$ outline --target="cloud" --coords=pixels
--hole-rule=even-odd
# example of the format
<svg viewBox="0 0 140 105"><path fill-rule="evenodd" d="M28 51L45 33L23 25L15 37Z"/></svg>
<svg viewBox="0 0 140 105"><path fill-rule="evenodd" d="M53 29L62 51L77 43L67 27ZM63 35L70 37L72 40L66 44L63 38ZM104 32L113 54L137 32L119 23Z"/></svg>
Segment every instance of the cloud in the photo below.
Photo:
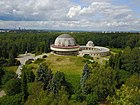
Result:
<svg viewBox="0 0 140 105"><path fill-rule="evenodd" d="M0 16L11 17L19 17L20 20L50 20L61 19L66 17L65 15L70 6L72 6L72 3L67 0L14 0L14 2L11 2L11 0L1 0L0 3Z"/></svg>
<svg viewBox="0 0 140 105"><path fill-rule="evenodd" d="M105 2L94 2L89 5L89 6L81 8L81 6L80 5L73 7L70 8L68 14L66 15L70 17L70 18L79 16L78 18L80 18L80 16L84 17L82 16L88 17L92 17L94 20L94 16L96 19L96 14L101 14L101 15L105 17L103 18L112 18L119 17L117 18L121 17L120 18L130 15L128 14L131 14L132 10L130 9L126 6L120 6L112 5L111 3Z"/></svg>
<svg viewBox="0 0 140 105"><path fill-rule="evenodd" d="M68 13L67 16L71 18L80 14L81 8L81 6L79 5L77 6L75 6L70 8Z"/></svg>
<svg viewBox="0 0 140 105"><path fill-rule="evenodd" d="M134 10L133 10L126 4L123 5L113 4L114 1L118 2L116 1L118 0L82 0L79 2L75 2L68 0L14 0L14 2L11 2L11 0L0 0L0 28L10 28L14 27L35 28L39 28L60 29L77 29L98 30L117 30L121 29L124 30L128 30L132 28L139 30L140 28L140 19L135 17Z"/></svg>

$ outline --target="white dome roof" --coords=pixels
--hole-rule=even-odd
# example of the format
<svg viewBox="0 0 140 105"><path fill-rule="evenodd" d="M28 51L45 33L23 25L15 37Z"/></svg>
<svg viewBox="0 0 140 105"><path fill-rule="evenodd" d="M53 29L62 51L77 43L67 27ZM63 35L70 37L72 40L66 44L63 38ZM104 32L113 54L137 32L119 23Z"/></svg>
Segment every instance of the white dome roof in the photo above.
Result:
<svg viewBox="0 0 140 105"><path fill-rule="evenodd" d="M55 41L54 45L57 46L65 46L63 47L71 46L75 46L76 44L75 39L71 36L68 34L63 34L59 36L58 36Z"/></svg>
<svg viewBox="0 0 140 105"><path fill-rule="evenodd" d="M94 47L94 43L92 41L88 41L86 45L88 47Z"/></svg>

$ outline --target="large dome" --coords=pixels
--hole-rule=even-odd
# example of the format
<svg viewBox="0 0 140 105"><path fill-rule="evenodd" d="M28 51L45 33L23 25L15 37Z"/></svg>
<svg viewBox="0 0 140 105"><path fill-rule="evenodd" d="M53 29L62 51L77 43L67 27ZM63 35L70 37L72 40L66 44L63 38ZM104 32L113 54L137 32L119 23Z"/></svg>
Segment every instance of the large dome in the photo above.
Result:
<svg viewBox="0 0 140 105"><path fill-rule="evenodd" d="M75 46L76 44L75 39L71 36L68 34L63 34L59 36L58 36L55 41L54 45L57 46L67 47L68 46Z"/></svg>
<svg viewBox="0 0 140 105"><path fill-rule="evenodd" d="M63 34L59 36L55 39L54 45L53 43L50 47L54 54L63 55L78 55L79 47L79 45L76 45L75 39L71 36L68 34Z"/></svg>

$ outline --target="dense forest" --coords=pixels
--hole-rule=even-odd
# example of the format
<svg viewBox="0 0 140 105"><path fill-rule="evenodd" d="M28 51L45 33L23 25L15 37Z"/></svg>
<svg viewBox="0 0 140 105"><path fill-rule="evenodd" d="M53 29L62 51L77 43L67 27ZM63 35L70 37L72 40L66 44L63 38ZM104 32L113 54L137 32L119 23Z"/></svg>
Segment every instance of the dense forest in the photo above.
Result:
<svg viewBox="0 0 140 105"><path fill-rule="evenodd" d="M12 56L16 57L18 54L23 53L26 51L33 53L50 52L50 44L53 44L55 39L58 35L62 34L62 32L41 32L43 33L35 32L16 32L13 32L9 33L0 33L0 57L8 58L11 56ZM140 35L137 33L116 33L99 33L85 32L82 32L78 33L68 33L71 35L76 39L77 44L81 45L85 45L89 40L93 41L95 45L106 46L113 48L124 48L128 46L132 48L136 46L140 46Z"/></svg>
<svg viewBox="0 0 140 105"><path fill-rule="evenodd" d="M66 75L62 72L58 71L54 73L49 66L49 65L42 61L41 62L37 62L38 66L36 72L32 71L33 67L29 67L25 65L22 70L22 75L20 79L17 76L15 72L5 70L4 66L13 66L18 65L21 63L15 59L18 55L27 51L33 53L39 54L43 52L50 52L49 46L54 43L55 38L63 32L44 32L40 33L34 32L36 33L30 32L18 32L16 33L12 32L10 33L0 33L0 87L6 92L6 96L0 97L0 105L96 105L100 104L111 105L140 105L140 47L139 49L140 43L140 34L132 33L91 33L93 32L70 33L76 40L79 45L86 45L87 41L92 40L96 46L97 45L106 46L110 48L114 48L121 49L120 52L115 53L110 55L110 59L104 64L106 65L101 65L97 62L89 62L89 58L93 60L95 59L86 55L85 58L88 62L85 62L85 66L84 64L80 80L78 85L74 88L71 83L66 80ZM41 59L46 59L45 57Z"/></svg>

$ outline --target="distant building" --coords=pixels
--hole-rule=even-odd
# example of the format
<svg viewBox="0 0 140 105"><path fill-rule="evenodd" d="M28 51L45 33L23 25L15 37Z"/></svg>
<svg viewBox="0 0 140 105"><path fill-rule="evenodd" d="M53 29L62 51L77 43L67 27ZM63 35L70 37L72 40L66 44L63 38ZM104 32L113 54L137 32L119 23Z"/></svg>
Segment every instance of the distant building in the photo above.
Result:
<svg viewBox="0 0 140 105"><path fill-rule="evenodd" d="M50 47L54 54L63 55L77 55L84 56L85 54L89 54L90 56L95 57L106 56L110 54L110 50L108 48L99 46L94 46L94 43L92 41L88 41L88 42L85 46L81 46L77 45L75 39L71 36L67 34L63 34L59 36L58 36L55 41L53 45L50 46Z"/></svg>

